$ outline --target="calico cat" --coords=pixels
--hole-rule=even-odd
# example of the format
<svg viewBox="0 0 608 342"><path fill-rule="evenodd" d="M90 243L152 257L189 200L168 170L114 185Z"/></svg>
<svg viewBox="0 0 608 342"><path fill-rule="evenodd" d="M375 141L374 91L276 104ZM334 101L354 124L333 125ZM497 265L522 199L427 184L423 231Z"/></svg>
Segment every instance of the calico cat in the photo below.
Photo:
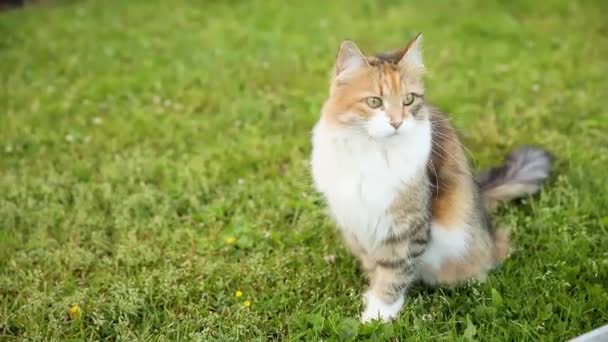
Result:
<svg viewBox="0 0 608 342"><path fill-rule="evenodd" d="M322 108L320 118L313 131L311 165L315 188L324 196L331 214L351 251L359 260L370 281L369 287L363 296L365 305L360 319L365 322L374 319L388 321L396 318L404 302L404 294L415 281L421 280L429 284L455 284L471 279L482 279L506 258L509 252L508 231L492 227L487 210L501 203L537 192L551 171L552 157L546 150L534 147L523 147L511 153L503 165L483 172L474 179L458 136L446 116L425 101L423 80L424 68L421 51L422 36L418 35L402 49L390 53L366 57L352 41L346 41L341 44L330 83L329 96Z"/></svg>

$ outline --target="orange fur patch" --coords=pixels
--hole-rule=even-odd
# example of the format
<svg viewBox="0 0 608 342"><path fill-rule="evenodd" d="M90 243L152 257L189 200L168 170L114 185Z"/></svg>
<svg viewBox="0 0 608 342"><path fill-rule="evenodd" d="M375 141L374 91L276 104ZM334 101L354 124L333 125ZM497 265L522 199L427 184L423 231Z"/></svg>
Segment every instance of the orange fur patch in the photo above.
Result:
<svg viewBox="0 0 608 342"><path fill-rule="evenodd" d="M444 227L453 228L461 226L461 222L466 222L466 217L474 208L475 203L473 196L475 190L472 181L467 160L455 131L449 123L447 118L435 109L430 120L433 124L433 146L430 165L429 174L433 183L432 210L433 219Z"/></svg>

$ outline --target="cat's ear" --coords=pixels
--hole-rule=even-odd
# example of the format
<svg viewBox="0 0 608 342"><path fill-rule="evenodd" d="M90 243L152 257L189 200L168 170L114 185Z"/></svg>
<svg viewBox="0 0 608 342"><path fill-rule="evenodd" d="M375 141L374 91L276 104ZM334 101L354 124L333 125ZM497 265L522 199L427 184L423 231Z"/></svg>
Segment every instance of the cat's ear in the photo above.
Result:
<svg viewBox="0 0 608 342"><path fill-rule="evenodd" d="M404 49L404 53L402 57L399 62L400 67L407 70L411 72L424 72L424 66L422 56L422 44L423 38L420 32L414 39L410 41Z"/></svg>
<svg viewBox="0 0 608 342"><path fill-rule="evenodd" d="M363 54L356 44L353 41L347 40L341 43L336 62L335 67L334 77L346 75L364 66L368 65L367 61Z"/></svg>

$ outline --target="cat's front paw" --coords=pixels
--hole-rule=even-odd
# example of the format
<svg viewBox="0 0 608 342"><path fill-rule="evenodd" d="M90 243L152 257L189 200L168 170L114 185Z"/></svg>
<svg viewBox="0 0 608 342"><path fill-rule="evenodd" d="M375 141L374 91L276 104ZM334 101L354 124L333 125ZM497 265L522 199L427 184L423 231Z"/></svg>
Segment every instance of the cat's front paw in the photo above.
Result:
<svg viewBox="0 0 608 342"><path fill-rule="evenodd" d="M368 291L364 295L364 302L365 308L361 316L361 321L364 323L377 319L387 322L394 320L397 316L404 302L404 297L400 296L396 301L388 305L372 293Z"/></svg>

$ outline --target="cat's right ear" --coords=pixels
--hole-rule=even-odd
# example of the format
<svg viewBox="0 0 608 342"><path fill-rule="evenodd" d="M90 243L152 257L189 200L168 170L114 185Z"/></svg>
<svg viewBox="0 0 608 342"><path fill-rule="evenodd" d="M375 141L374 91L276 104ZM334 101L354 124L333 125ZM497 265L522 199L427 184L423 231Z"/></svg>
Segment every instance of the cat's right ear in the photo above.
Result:
<svg viewBox="0 0 608 342"><path fill-rule="evenodd" d="M367 61L363 54L356 44L353 41L347 40L341 43L336 62L335 67L334 78L345 76L362 67L368 65Z"/></svg>

